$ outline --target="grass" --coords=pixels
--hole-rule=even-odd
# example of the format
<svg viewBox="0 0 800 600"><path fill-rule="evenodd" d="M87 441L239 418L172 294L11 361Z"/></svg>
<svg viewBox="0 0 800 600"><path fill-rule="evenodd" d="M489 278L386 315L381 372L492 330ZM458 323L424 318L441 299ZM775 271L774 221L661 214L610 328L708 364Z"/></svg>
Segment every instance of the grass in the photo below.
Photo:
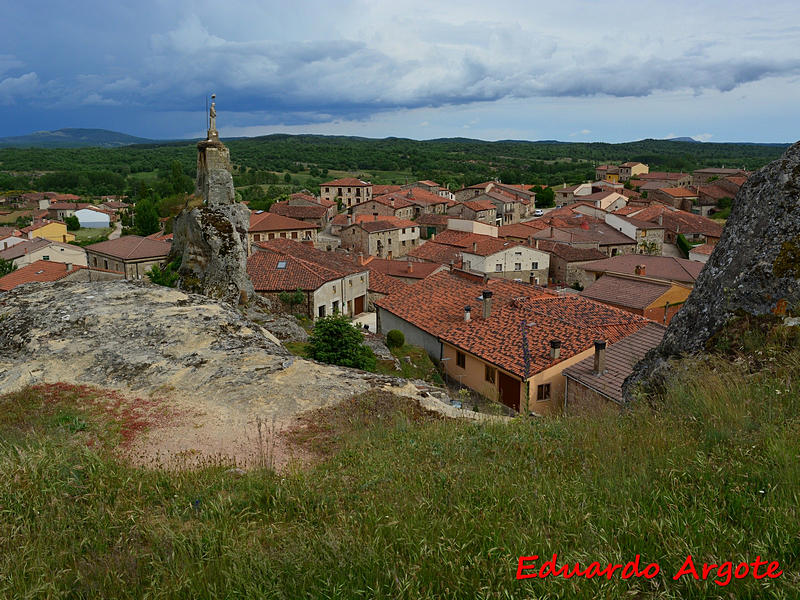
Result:
<svg viewBox="0 0 800 600"><path fill-rule="evenodd" d="M76 236L76 242L84 242L101 238L106 239L109 234L115 229L112 227L110 228L82 228L69 232Z"/></svg>
<svg viewBox="0 0 800 600"><path fill-rule="evenodd" d="M325 457L310 470L277 474L262 468L241 475L218 464L180 473L132 467L115 457L113 450L129 427L119 411L108 411L86 390L30 388L0 399L0 597L17 598L663 598L795 598L800 587L800 549L798 495L800 488L800 346L797 333L769 323L715 339L715 354L679 365L667 389L629 414L475 423L438 419L389 396L366 396L308 417L293 439ZM549 556L556 551L563 562L627 562L639 553L643 563L658 562L662 572L653 579L514 579L519 555ZM728 586L672 577L690 552L700 562L778 560L785 573L777 579L737 579Z"/></svg>
<svg viewBox="0 0 800 600"><path fill-rule="evenodd" d="M399 348L394 348L390 350L393 356L398 359L400 366L399 372L393 360L378 360L377 371L378 373L412 379L418 379L439 385L445 384L425 350L419 347L406 344Z"/></svg>

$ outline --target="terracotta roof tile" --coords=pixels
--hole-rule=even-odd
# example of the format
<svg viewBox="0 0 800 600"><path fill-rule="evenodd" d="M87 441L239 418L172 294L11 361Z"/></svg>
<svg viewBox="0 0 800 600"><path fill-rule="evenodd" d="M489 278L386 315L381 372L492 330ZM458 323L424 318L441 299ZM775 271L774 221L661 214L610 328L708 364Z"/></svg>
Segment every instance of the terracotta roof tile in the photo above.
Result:
<svg viewBox="0 0 800 600"><path fill-rule="evenodd" d="M256 250L247 260L247 271L257 291L293 291L298 289L306 291L316 290L325 283L345 276L367 271L367 267L358 265L348 257L340 254L318 250L306 244L283 238L278 238L255 244Z"/></svg>
<svg viewBox="0 0 800 600"><path fill-rule="evenodd" d="M606 350L605 370L603 374L595 375L593 371L594 367L594 356L590 356L562 371L565 376L580 383L618 403L623 403L622 386L625 379L632 373L634 365L642 359L648 351L660 344L666 328L656 323L648 323L639 330L608 346Z"/></svg>
<svg viewBox="0 0 800 600"><path fill-rule="evenodd" d="M664 228L677 233L694 233L716 237L721 237L723 226L708 218L660 204L653 204L630 216L639 220L658 223L660 218Z"/></svg>
<svg viewBox="0 0 800 600"><path fill-rule="evenodd" d="M634 309L643 309L649 306L665 293L671 289L672 285L668 282L649 278L635 277L621 277L614 274L605 274L591 284L580 295L594 300L613 304Z"/></svg>
<svg viewBox="0 0 800 600"><path fill-rule="evenodd" d="M584 248L574 247L564 243L560 243L547 240L538 240L538 249L552 254L561 258L567 262L578 262L598 260L606 258L605 253L593 248Z"/></svg>
<svg viewBox="0 0 800 600"><path fill-rule="evenodd" d="M295 219L301 219L305 218L312 219L321 219L327 214L328 210L326 207L318 204L313 206L307 205L289 205L286 201L273 203L268 212Z"/></svg>
<svg viewBox="0 0 800 600"><path fill-rule="evenodd" d="M74 266L68 271L66 264L52 261L38 260L31 264L16 270L0 278L0 291L8 291L20 285L35 282L51 282L59 280L86 267Z"/></svg>
<svg viewBox="0 0 800 600"><path fill-rule="evenodd" d="M401 292L409 285L400 280L389 276L377 270L373 269L371 263L369 266L369 280L368 291L380 294L387 295L397 292Z"/></svg>
<svg viewBox="0 0 800 600"><path fill-rule="evenodd" d="M407 256L420 260L435 263L439 265L452 263L457 265L461 263L461 248L444 244L440 244L435 241L429 241L408 252Z"/></svg>
<svg viewBox="0 0 800 600"><path fill-rule="evenodd" d="M271 212L251 212L249 230L251 232L262 232L288 230L301 230L315 228L314 224L308 223Z"/></svg>
<svg viewBox="0 0 800 600"><path fill-rule="evenodd" d="M26 240L10 247L4 250L0 251L0 258L6 260L12 261L25 255L45 247L49 246L51 242L43 238L36 238L32 240Z"/></svg>
<svg viewBox="0 0 800 600"><path fill-rule="evenodd" d="M135 260L149 258L161 258L165 257L169 254L171 247L171 243L164 241L155 240L135 235L130 235L111 240L105 241L90 245L86 247L86 251L93 251L124 260Z"/></svg>
<svg viewBox="0 0 800 600"><path fill-rule="evenodd" d="M371 272L374 271L379 272L387 276L414 279L423 279L428 276L441 267L441 265L425 262L372 258L368 264Z"/></svg>
<svg viewBox="0 0 800 600"><path fill-rule="evenodd" d="M624 254L588 263L583 267L586 271L634 274L638 265L644 265L646 276L652 278L693 284L699 275L704 265L703 263L680 258L660 256L654 256L639 254Z"/></svg>

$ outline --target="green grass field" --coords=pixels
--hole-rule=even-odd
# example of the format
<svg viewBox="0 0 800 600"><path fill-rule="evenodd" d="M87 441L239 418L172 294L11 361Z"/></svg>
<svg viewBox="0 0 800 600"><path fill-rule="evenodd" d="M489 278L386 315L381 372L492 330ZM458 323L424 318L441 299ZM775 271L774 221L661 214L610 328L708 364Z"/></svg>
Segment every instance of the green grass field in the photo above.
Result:
<svg viewBox="0 0 800 600"><path fill-rule="evenodd" d="M83 242L92 239L108 236L115 229L112 227L110 228L82 228L69 232L75 234L77 242Z"/></svg>
<svg viewBox="0 0 800 600"><path fill-rule="evenodd" d="M664 394L624 416L612 414L479 424L437 418L401 400L375 392L312 415L291 438L322 457L315 467L278 474L264 468L237 475L220 462L195 471L174 472L130 467L114 456L113 449L146 426L90 390L58 386L30 388L0 398L0 597L9 598L603 598L796 598L800 587L800 459L800 336L796 329L763 325L731 332L717 341L718 353L702 361L685 362ZM555 554L565 563L642 561L659 563L662 572L652 579L515 579L519 556ZM671 580L689 553L699 562L779 560L784 574L776 579L740 579L722 587L711 581Z"/></svg>

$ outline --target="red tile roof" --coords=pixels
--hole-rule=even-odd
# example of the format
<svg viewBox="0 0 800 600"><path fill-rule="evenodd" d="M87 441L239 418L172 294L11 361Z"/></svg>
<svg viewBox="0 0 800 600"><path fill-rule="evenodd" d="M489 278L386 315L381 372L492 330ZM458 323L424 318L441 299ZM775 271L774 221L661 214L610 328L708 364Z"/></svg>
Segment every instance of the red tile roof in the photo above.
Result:
<svg viewBox="0 0 800 600"><path fill-rule="evenodd" d="M56 220L44 220L40 221L35 221L30 225L20 230L23 233L29 233L50 224L56 223L61 224L67 226L62 221Z"/></svg>
<svg viewBox="0 0 800 600"><path fill-rule="evenodd" d="M275 203L270 207L269 212L294 219L321 219L327 214L328 210L326 207L318 204L313 206L307 205L290 205L285 201Z"/></svg>
<svg viewBox="0 0 800 600"><path fill-rule="evenodd" d="M66 264L52 261L38 260L31 264L16 270L0 278L0 291L8 291L20 285L35 282L51 282L59 280L86 267L73 266L69 271Z"/></svg>
<svg viewBox="0 0 800 600"><path fill-rule="evenodd" d="M372 258L368 264L371 272L374 271L379 272L387 276L414 279L423 279L428 276L441 267L441 265L425 262Z"/></svg>
<svg viewBox="0 0 800 600"><path fill-rule="evenodd" d="M693 190L688 188L682 187L670 187L666 188L660 188L660 192L676 198L692 198L697 197L697 193Z"/></svg>
<svg viewBox="0 0 800 600"><path fill-rule="evenodd" d="M402 186L398 185L373 185L373 197L396 192L400 191Z"/></svg>
<svg viewBox="0 0 800 600"><path fill-rule="evenodd" d="M708 185L704 185L699 187L699 193L717 200L724 198L730 198L735 195L730 191L718 185L712 184Z"/></svg>
<svg viewBox="0 0 800 600"><path fill-rule="evenodd" d="M296 290L313 291L325 283L345 276L368 271L367 267L358 265L346 256L335 253L318 250L308 245L284 238L277 238L264 242L255 243L255 251L247 260L247 271L257 291L292 291Z"/></svg>
<svg viewBox="0 0 800 600"><path fill-rule="evenodd" d="M635 274L637 265L644 265L646 276L652 278L693 284L699 275L704 265L703 263L680 258L661 256L654 256L639 254L624 254L588 263L582 267L587 271L597 272Z"/></svg>
<svg viewBox="0 0 800 600"><path fill-rule="evenodd" d="M704 255L710 255L713 251L715 246L711 244L705 243L691 248L690 252L692 252Z"/></svg>
<svg viewBox="0 0 800 600"><path fill-rule="evenodd" d="M705 217L659 204L654 204L632 215L635 219L656 223L660 221L664 228L677 233L694 233L719 238L724 228L718 223Z"/></svg>
<svg viewBox="0 0 800 600"><path fill-rule="evenodd" d="M546 240L537 240L538 249L552 254L568 262L578 262L598 260L606 258L605 253L593 248L584 248L574 247L567 244Z"/></svg>
<svg viewBox="0 0 800 600"><path fill-rule="evenodd" d="M475 212L489 210L496 210L495 204L488 200L470 200L462 203L465 206Z"/></svg>
<svg viewBox="0 0 800 600"><path fill-rule="evenodd" d="M440 214L426 213L421 215L417 218L415 222L419 225L438 225L447 226L449 220L454 217L444 214Z"/></svg>
<svg viewBox="0 0 800 600"><path fill-rule="evenodd" d="M377 305L432 335L518 376L526 378L591 347L595 339L617 340L643 327L648 321L642 317L611 307L574 296L558 296L536 287L501 279L490 279L486 282L473 282L447 272L432 275L405 290L377 301ZM482 319L482 292L485 288L493 292L492 311L488 319ZM557 360L550 358L550 339L562 340L561 358ZM464 306L472 306L473 319L468 322L463 321ZM526 329L528 363L526 367L522 327Z"/></svg>
<svg viewBox="0 0 800 600"><path fill-rule="evenodd" d="M390 294L403 291L408 285L400 280L389 276L377 270L373 269L371 263L369 266L369 280L368 291L384 295ZM423 263L415 263L418 265Z"/></svg>
<svg viewBox="0 0 800 600"><path fill-rule="evenodd" d="M171 242L173 239L173 233L166 234L162 232L156 232L145 237L154 240L167 241Z"/></svg>
<svg viewBox="0 0 800 600"><path fill-rule="evenodd" d="M672 283L651 278L623 276L612 274L605 274L595 281L581 292L581 296L595 300L633 309L645 309L672 288Z"/></svg>
<svg viewBox="0 0 800 600"><path fill-rule="evenodd" d="M50 204L48 210L78 210L91 207L92 205L88 203L67 202L63 201L55 202Z"/></svg>
<svg viewBox="0 0 800 600"><path fill-rule="evenodd" d="M605 359L605 372L601 374L594 374L594 355L590 356L564 370L563 375L619 403L623 403L622 386L625 379L632 373L634 365L642 359L648 351L659 345L666 330L662 325L655 323L648 323L638 331L608 346Z"/></svg>
<svg viewBox="0 0 800 600"><path fill-rule="evenodd" d="M650 172L648 173L641 173L636 176L641 180L678 180L688 176L689 175L685 173L665 172Z"/></svg>
<svg viewBox="0 0 800 600"><path fill-rule="evenodd" d="M407 207L415 205L407 196L405 192L399 191L378 196L374 196L372 201L374 201L389 207L396 209L406 208Z"/></svg>
<svg viewBox="0 0 800 600"><path fill-rule="evenodd" d="M26 240L1 251L0 252L0 258L12 261L25 255L50 245L50 241L43 238L35 238L32 240Z"/></svg>
<svg viewBox="0 0 800 600"><path fill-rule="evenodd" d="M433 181L429 180L422 180L415 182L417 183L426 185L432 187L441 187L439 184Z"/></svg>
<svg viewBox="0 0 800 600"><path fill-rule="evenodd" d="M320 184L322 188L323 187L367 187L372 185L357 178L342 178L340 179L334 180Z"/></svg>
<svg viewBox="0 0 800 600"><path fill-rule="evenodd" d="M498 229L498 237L503 238L511 237L516 238L525 239L534 235L539 231L548 227L546 224L537 220L533 221L500 226Z"/></svg>
<svg viewBox="0 0 800 600"><path fill-rule="evenodd" d="M461 248L444 244L440 244L435 241L429 241L417 247L408 252L407 256L420 260L435 263L439 265L452 263L458 266L461 262Z"/></svg>
<svg viewBox="0 0 800 600"><path fill-rule="evenodd" d="M391 216L357 215L357 217L365 217L357 219L353 226L358 227L370 233L393 230L404 228L412 228L417 227L416 223L409 220Z"/></svg>
<svg viewBox="0 0 800 600"><path fill-rule="evenodd" d="M477 318L451 327L439 336L442 340L458 347L522 378L527 378L591 348L597 339L604 339L612 343L620 340L644 327L649 321L643 317L603 304L572 295L560 296L550 294L502 302L493 299L492 314L489 319ZM550 342L553 338L561 341L561 350L559 359L552 359L550 352ZM527 343L528 365L523 350L526 339ZM522 335L523 326L528 330Z"/></svg>
<svg viewBox="0 0 800 600"><path fill-rule="evenodd" d="M263 232L287 230L303 230L315 228L314 224L301 221L270 212L251 212L249 230L251 232Z"/></svg>
<svg viewBox="0 0 800 600"><path fill-rule="evenodd" d="M135 235L131 235L105 241L90 245L86 247L86 251L93 251L124 260L136 260L150 258L164 258L169 254L171 247L171 243L169 242L151 239Z"/></svg>

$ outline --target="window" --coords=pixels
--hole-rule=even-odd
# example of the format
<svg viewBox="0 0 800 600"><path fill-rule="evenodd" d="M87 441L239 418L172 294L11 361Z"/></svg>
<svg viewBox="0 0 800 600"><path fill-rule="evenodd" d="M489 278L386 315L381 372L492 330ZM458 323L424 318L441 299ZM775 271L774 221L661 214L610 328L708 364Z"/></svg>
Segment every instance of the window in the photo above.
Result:
<svg viewBox="0 0 800 600"><path fill-rule="evenodd" d="M521 271L522 264L520 263L515 263L514 270L517 271Z"/></svg>
<svg viewBox="0 0 800 600"><path fill-rule="evenodd" d="M550 401L550 383L537 386L537 401Z"/></svg>
<svg viewBox="0 0 800 600"><path fill-rule="evenodd" d="M495 267L495 271L498 272L502 272L502 264L496 264Z"/></svg>
<svg viewBox="0 0 800 600"><path fill-rule="evenodd" d="M538 262L534 261L532 264L531 270L538 270L539 268Z"/></svg>
<svg viewBox="0 0 800 600"><path fill-rule="evenodd" d="M465 354L457 351L456 356L456 362L457 366L461 368L465 368Z"/></svg>
<svg viewBox="0 0 800 600"><path fill-rule="evenodd" d="M98 262L97 257L93 257L93 266L96 267L98 266Z"/></svg>
<svg viewBox="0 0 800 600"><path fill-rule="evenodd" d="M261 235L259 234L254 234L254 241L259 242L257 241L261 241Z"/></svg>
<svg viewBox="0 0 800 600"><path fill-rule="evenodd" d="M495 383L496 372L495 368L485 365L485 380L491 383Z"/></svg>
<svg viewBox="0 0 800 600"><path fill-rule="evenodd" d="M332 306L332 310L333 314L338 314L339 312L339 301L333 301Z"/></svg>
<svg viewBox="0 0 800 600"><path fill-rule="evenodd" d="M298 233L297 231L293 231L292 233L291 231L291 238L293 239L297 239L298 237Z"/></svg>
<svg viewBox="0 0 800 600"><path fill-rule="evenodd" d="M274 239L275 238L275 234L273 233L269 233L269 236L268 236L270 240Z"/></svg>
<svg viewBox="0 0 800 600"><path fill-rule="evenodd" d="M324 318L326 313L326 309L325 305L321 305L318 309L318 315L320 318Z"/></svg>
<svg viewBox="0 0 800 600"><path fill-rule="evenodd" d="M285 232L281 232L280 235L281 238L286 238L286 234Z"/></svg>
<svg viewBox="0 0 800 600"><path fill-rule="evenodd" d="M42 258L42 260L49 261L50 259L49 255L44 255Z"/></svg>
<svg viewBox="0 0 800 600"><path fill-rule="evenodd" d="M277 265L277 269L285 269L287 264L287 262L285 261L278 261Z"/></svg>
<svg viewBox="0 0 800 600"><path fill-rule="evenodd" d="M108 270L108 261L104 259L104 269Z"/></svg>
<svg viewBox="0 0 800 600"><path fill-rule="evenodd" d="M406 246L406 241L404 240L400 243L402 243L402 246Z"/></svg>

